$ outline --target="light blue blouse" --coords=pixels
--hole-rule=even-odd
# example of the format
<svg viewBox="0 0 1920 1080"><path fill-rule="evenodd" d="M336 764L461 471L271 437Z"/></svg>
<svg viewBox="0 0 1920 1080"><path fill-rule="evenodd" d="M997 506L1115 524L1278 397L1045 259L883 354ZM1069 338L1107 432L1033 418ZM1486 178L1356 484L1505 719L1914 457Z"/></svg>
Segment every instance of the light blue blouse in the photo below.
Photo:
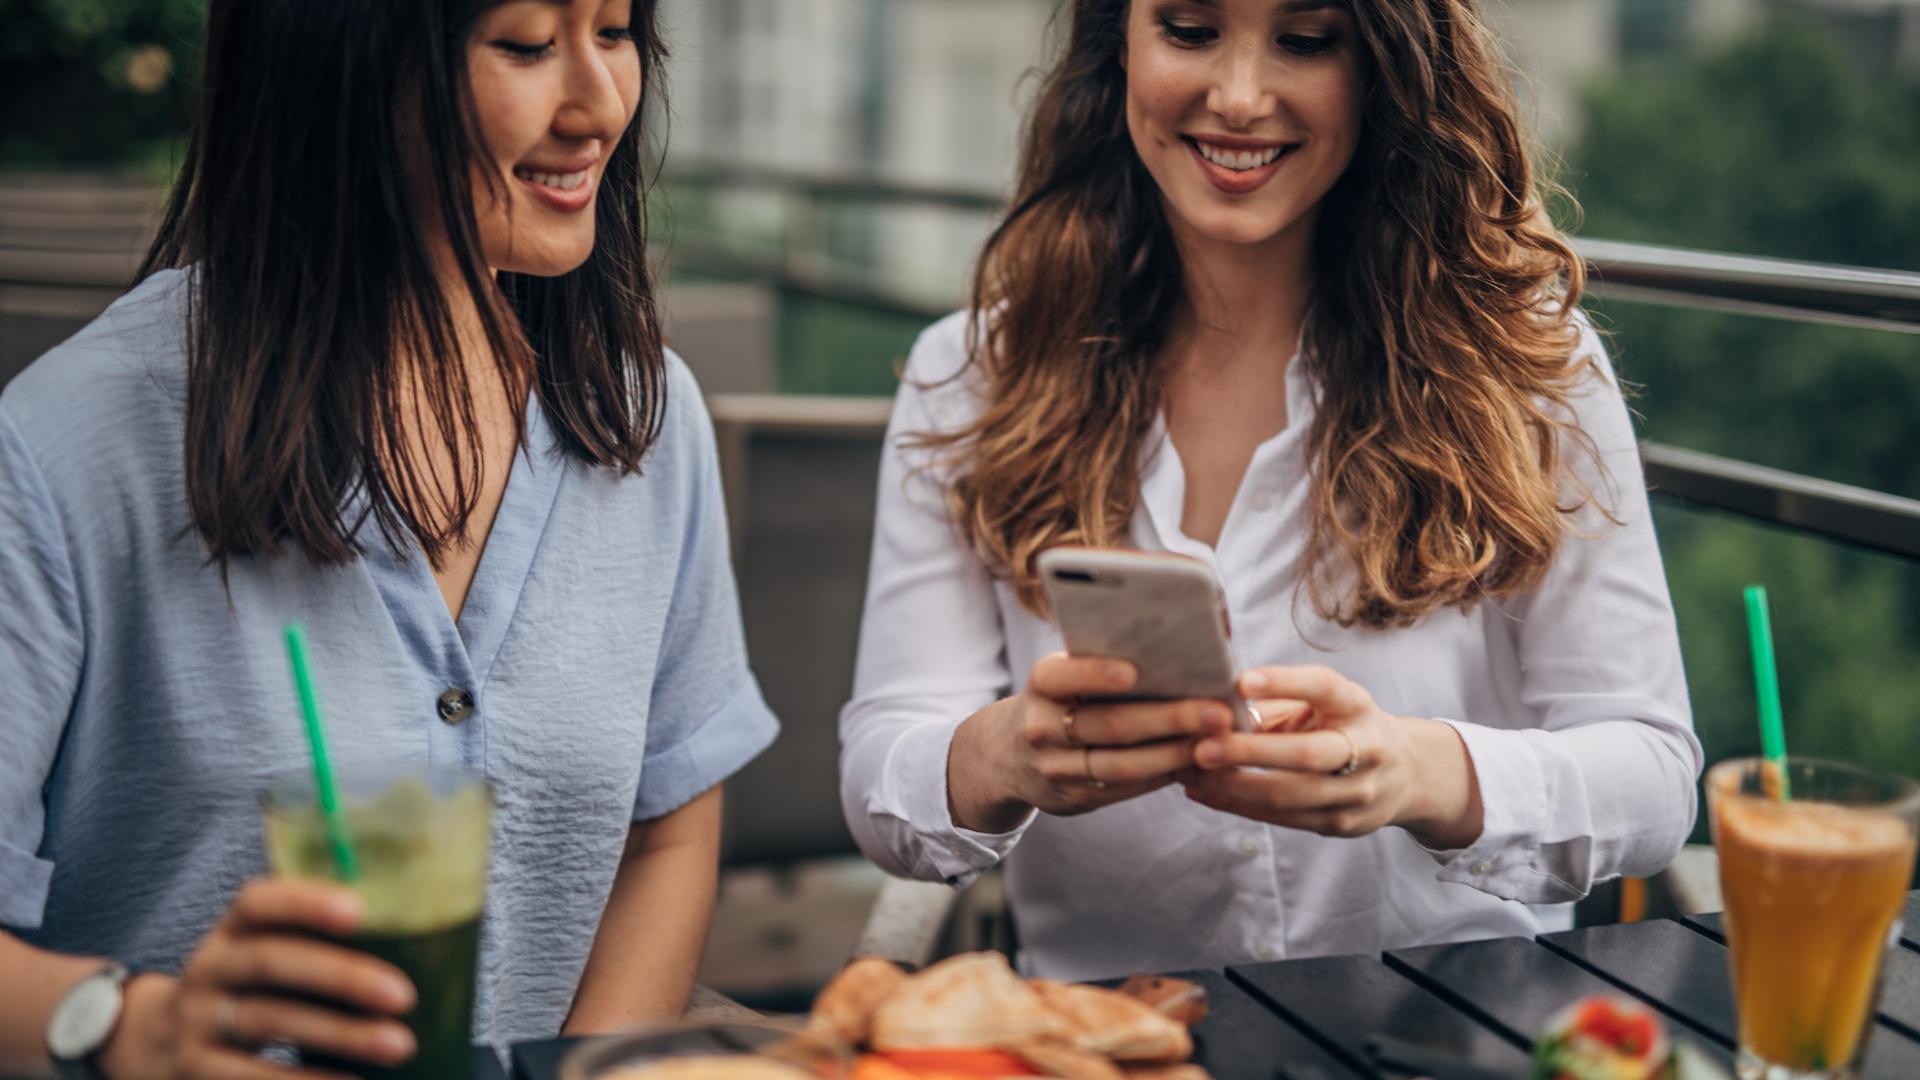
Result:
<svg viewBox="0 0 1920 1080"><path fill-rule="evenodd" d="M692 375L670 355L665 426L640 475L623 478L563 456L539 407L529 410L529 453L518 457L457 626L422 555L377 545L353 565L319 570L298 556L234 561L228 592L190 523L182 478L185 272L152 276L80 333L36 362L0 394L0 924L35 946L177 968L243 881L265 869L258 795L269 778L306 767L307 753L279 632L290 619L305 622L338 768L397 762L462 763L489 776L498 797L475 1035L496 1043L555 1035L570 1006L631 822L662 816L732 774L771 742L778 729L747 667L711 427ZM449 689L472 695L472 715L450 724L437 706Z"/></svg>

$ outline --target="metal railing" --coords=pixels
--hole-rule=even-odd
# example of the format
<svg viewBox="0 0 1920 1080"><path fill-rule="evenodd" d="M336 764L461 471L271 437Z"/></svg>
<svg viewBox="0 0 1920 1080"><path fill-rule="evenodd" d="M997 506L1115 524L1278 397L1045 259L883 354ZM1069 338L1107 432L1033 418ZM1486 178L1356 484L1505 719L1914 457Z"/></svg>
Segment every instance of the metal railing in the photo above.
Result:
<svg viewBox="0 0 1920 1080"><path fill-rule="evenodd" d="M1578 240L1575 246L1588 265L1591 292L1608 298L1920 335L1920 273L1868 269L1595 240ZM1653 442L1641 444L1649 486L1665 497L1920 561L1920 501ZM1003 195L988 190L894 181L866 173L824 173L707 161L675 165L665 175L670 184L781 192L797 199L802 236L816 233L820 204L837 201L922 205L985 215L1005 205ZM701 272L752 277L796 294L929 319L953 310L960 298L917 295L862 269L828 261L813 251L778 253L745 251L695 239L678 243L673 257L678 265ZM816 423L845 430L875 427L877 413L849 414L865 407L821 399ZM780 405L786 423L806 405ZM736 406L736 423L746 423L752 408Z"/></svg>
<svg viewBox="0 0 1920 1080"><path fill-rule="evenodd" d="M671 166L663 179L679 188L771 191L791 199L799 251L750 251L689 235L667 248L673 263L687 270L767 282L785 292L928 320L959 306L960 297L917 293L871 272L821 257L825 205L837 202L931 207L958 213L987 216L1004 205L1004 194L987 189L885 178L871 173L806 171L725 162L684 160ZM1920 335L1920 274L1750 257L1584 239L1576 245L1590 267L1592 292L1606 297ZM1920 560L1920 501L1656 443L1642 446L1649 483L1664 496L1905 557ZM124 189L105 189L74 211L70 192L46 206L48 194L11 186L0 190L0 287L124 289L137 259L137 247L123 237L139 233L143 207L154 206L152 197ZM740 429L766 422L848 431L872 428L884 410L873 403L839 405L816 399L805 403L760 399L716 404L718 422ZM105 243L85 232L95 224L122 238ZM84 237L84 243L50 241L53 234Z"/></svg>

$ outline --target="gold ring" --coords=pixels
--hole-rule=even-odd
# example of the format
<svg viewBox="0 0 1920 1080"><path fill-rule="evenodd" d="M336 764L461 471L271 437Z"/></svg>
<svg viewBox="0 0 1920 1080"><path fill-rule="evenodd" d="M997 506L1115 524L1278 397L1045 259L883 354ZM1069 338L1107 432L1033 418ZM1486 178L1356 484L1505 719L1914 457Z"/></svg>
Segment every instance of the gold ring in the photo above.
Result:
<svg viewBox="0 0 1920 1080"><path fill-rule="evenodd" d="M1093 776L1091 764L1091 748L1083 747L1083 765L1088 785L1097 789L1103 789L1107 786L1106 782Z"/></svg>
<svg viewBox="0 0 1920 1080"><path fill-rule="evenodd" d="M1350 754L1346 763L1338 769L1333 771L1331 775L1338 777L1351 775L1359 770L1360 766L1359 752L1356 742L1344 728L1334 728L1334 730L1345 738L1349 744Z"/></svg>
<svg viewBox="0 0 1920 1080"><path fill-rule="evenodd" d="M1070 704L1064 707L1061 720L1065 739L1070 746L1083 747L1082 743L1077 736L1074 729L1076 704Z"/></svg>
<svg viewBox="0 0 1920 1080"><path fill-rule="evenodd" d="M236 1045L239 1041L237 1003L231 995L221 997L217 1004L215 1020L216 1032L221 1042Z"/></svg>

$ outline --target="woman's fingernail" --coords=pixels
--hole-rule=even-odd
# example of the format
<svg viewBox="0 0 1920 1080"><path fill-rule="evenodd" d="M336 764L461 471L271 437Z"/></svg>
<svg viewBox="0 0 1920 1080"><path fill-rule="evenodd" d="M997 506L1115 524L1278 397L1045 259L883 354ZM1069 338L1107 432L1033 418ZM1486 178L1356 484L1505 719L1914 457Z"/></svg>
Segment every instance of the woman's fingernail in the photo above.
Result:
<svg viewBox="0 0 1920 1080"><path fill-rule="evenodd" d="M1197 744L1195 751L1195 757L1196 763L1204 767L1213 767L1222 764L1225 760L1226 754L1225 749L1220 743L1213 741L1207 741Z"/></svg>
<svg viewBox="0 0 1920 1080"><path fill-rule="evenodd" d="M349 925L357 925L364 916L364 905L357 894L345 890L335 894L328 902L329 913L334 919Z"/></svg>
<svg viewBox="0 0 1920 1080"><path fill-rule="evenodd" d="M394 1012L401 1013L410 1012L417 1002L415 989L409 980L403 977L384 980L384 987L382 994L391 1004Z"/></svg>
<svg viewBox="0 0 1920 1080"><path fill-rule="evenodd" d="M1201 716L1201 720L1204 726L1211 729L1223 729L1231 724L1231 714L1225 706L1216 704L1204 707Z"/></svg>
<svg viewBox="0 0 1920 1080"><path fill-rule="evenodd" d="M411 1059L417 1051L417 1043L409 1029L395 1025L386 1025L381 1028L376 1037L379 1052L389 1061L400 1062Z"/></svg>
<svg viewBox="0 0 1920 1080"><path fill-rule="evenodd" d="M1241 684L1244 692L1254 694L1263 692L1267 689L1269 682L1268 677L1263 673L1257 670L1246 672L1242 677Z"/></svg>
<svg viewBox="0 0 1920 1080"><path fill-rule="evenodd" d="M1130 685L1133 679L1133 673L1130 665L1123 663L1116 662L1106 665L1106 676L1110 684L1117 688L1124 688Z"/></svg>

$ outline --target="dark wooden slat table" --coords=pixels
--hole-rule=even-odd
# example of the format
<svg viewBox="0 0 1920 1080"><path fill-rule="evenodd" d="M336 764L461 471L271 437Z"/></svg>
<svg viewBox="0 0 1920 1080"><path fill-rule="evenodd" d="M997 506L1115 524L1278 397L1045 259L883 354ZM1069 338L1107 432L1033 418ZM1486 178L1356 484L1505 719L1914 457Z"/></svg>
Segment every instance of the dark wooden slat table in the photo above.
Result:
<svg viewBox="0 0 1920 1080"><path fill-rule="evenodd" d="M1737 1035L1730 973L1720 918L1701 916L1515 938L1399 950L1380 956L1312 958L1179 975L1202 983L1210 993L1211 1013L1195 1030L1196 1061L1222 1080L1343 1080L1406 1076L1377 1066L1369 1044L1383 1035L1485 1076L1526 1077L1531 1039L1551 1015L1572 1001L1596 993L1621 992L1649 1003L1666 1017L1670 1033L1730 1070ZM1920 1077L1920 938L1920 892L1913 893L1907 908L1908 935L1889 954L1878 1016L1864 1073L1873 1080ZM514 1046L511 1073L518 1080L555 1080L570 1040Z"/></svg>

